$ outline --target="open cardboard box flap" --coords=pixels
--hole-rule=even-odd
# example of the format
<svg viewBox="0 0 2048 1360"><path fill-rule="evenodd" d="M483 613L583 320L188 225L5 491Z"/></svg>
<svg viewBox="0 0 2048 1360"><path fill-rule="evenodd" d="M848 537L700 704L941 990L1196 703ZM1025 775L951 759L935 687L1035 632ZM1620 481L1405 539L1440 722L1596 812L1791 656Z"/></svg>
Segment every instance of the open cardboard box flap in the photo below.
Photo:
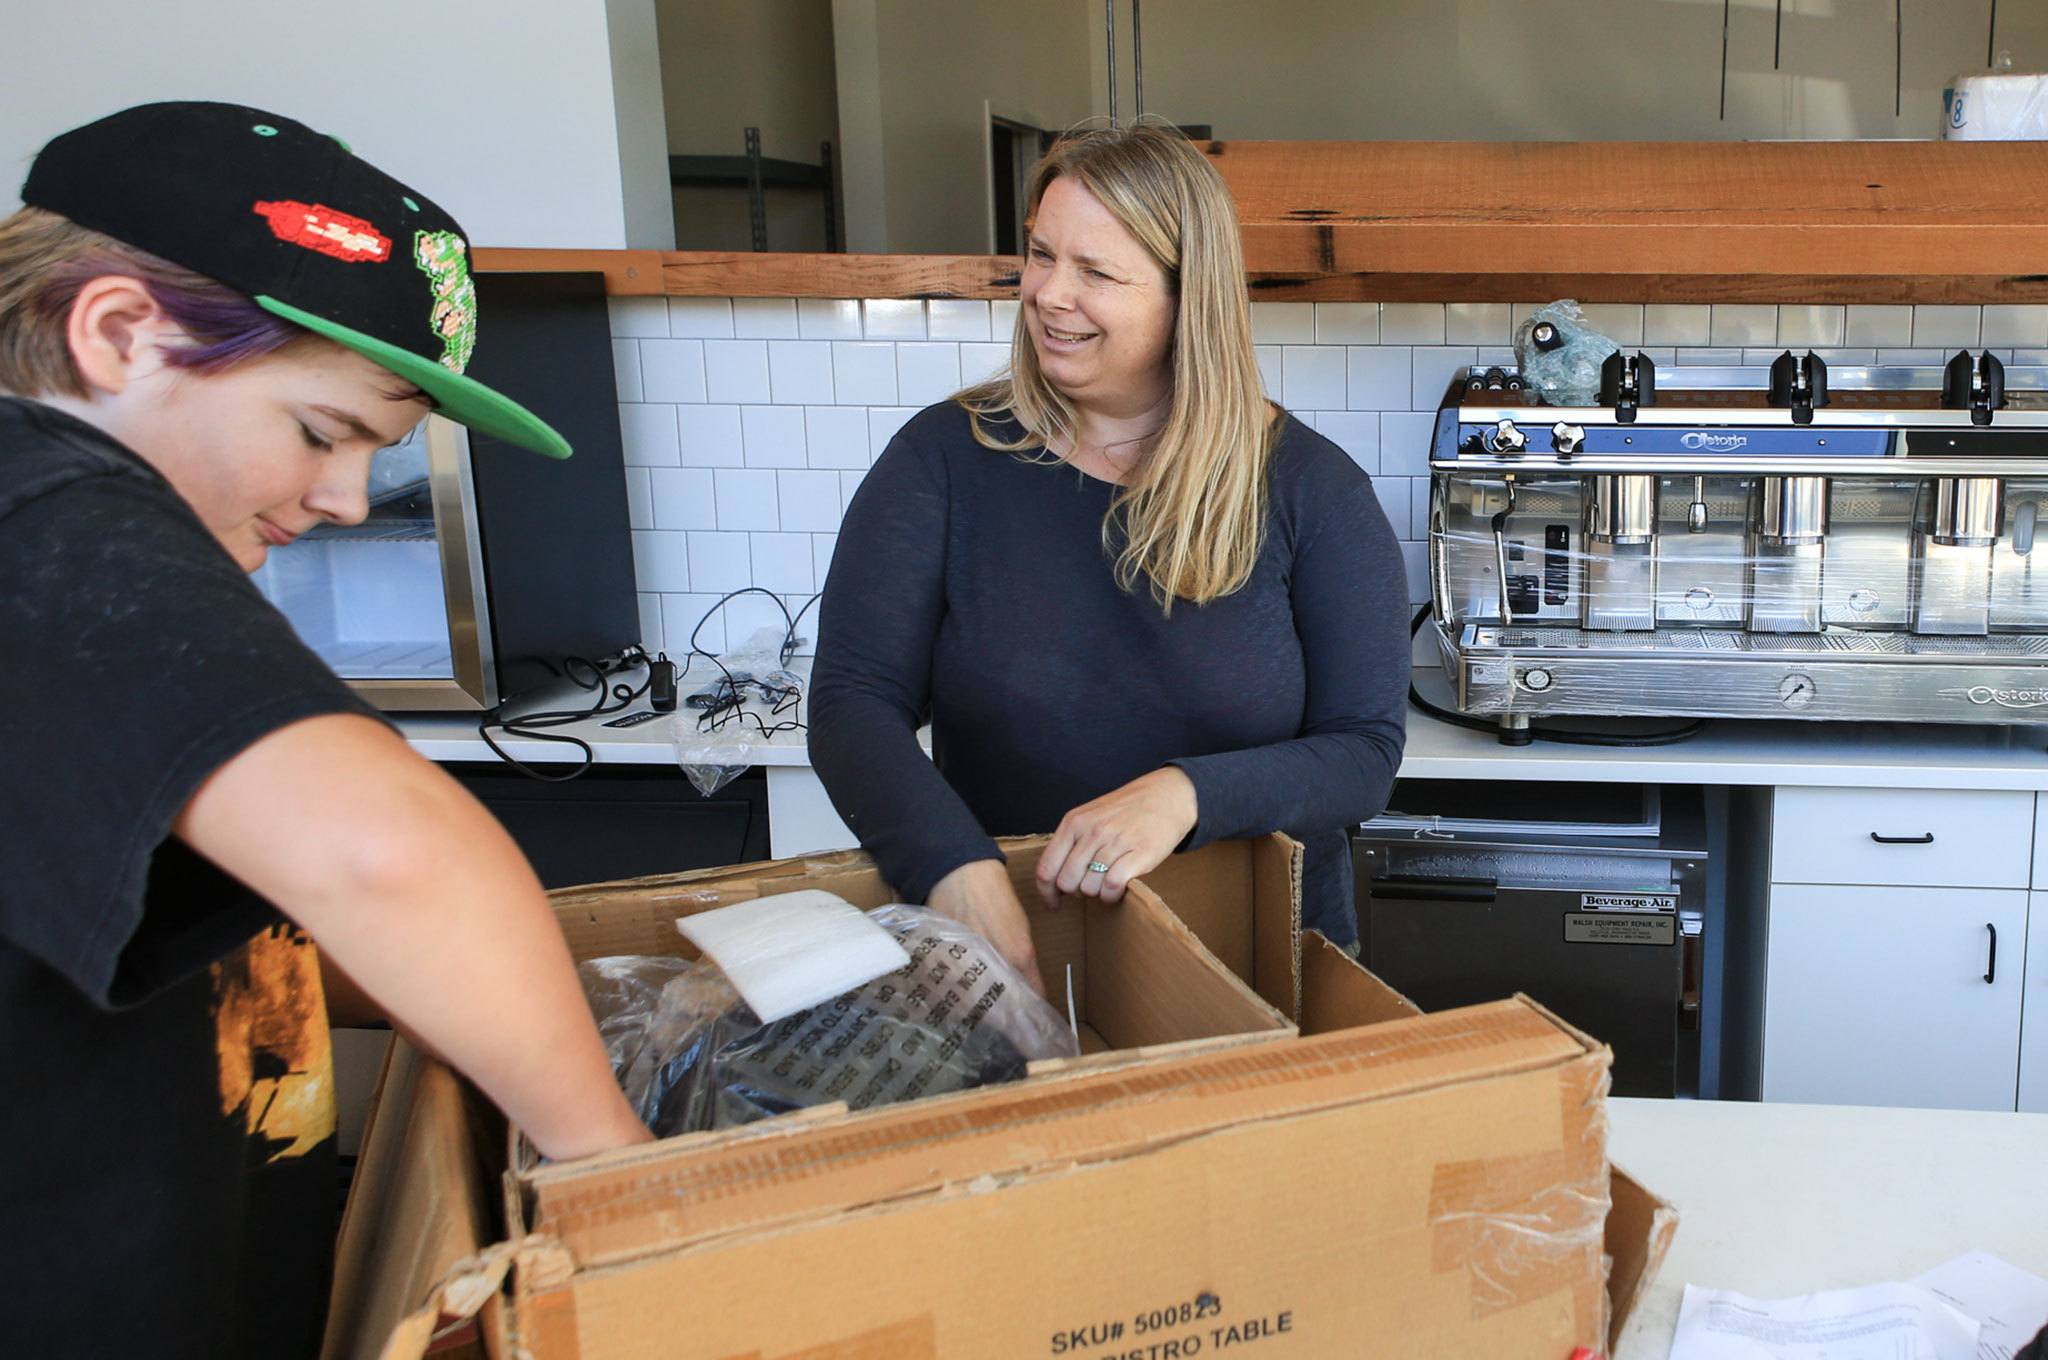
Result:
<svg viewBox="0 0 2048 1360"><path fill-rule="evenodd" d="M441 1067L395 1043L365 1145L364 1178L350 1204L326 1348L328 1360L466 1353L510 1357L514 1318L537 1355L575 1354L578 1287L596 1288L583 1310L619 1303L603 1289L643 1268L663 1275L655 1292L712 1287L730 1271L758 1270L779 1251L812 1252L829 1240L862 1253L904 1247L903 1231L969 1231L1009 1189L1047 1206L1075 1193L1075 1175L1126 1165L1145 1175L1214 1178L1219 1167L1267 1165L1248 1137L1274 1130L1311 1132L1319 1118L1367 1103L1333 1085L1331 1071L1370 1061L1379 1109L1397 1112L1402 1098L1460 1080L1430 1059L1486 1046L1493 1054L1471 1068L1538 1076L1543 1063L1586 1063L1565 1101L1590 1105L1605 1093L1606 1051L1523 998L1428 1018L1317 934L1265 968L1265 985L1291 995L1304 1039L1229 1052L1208 1051L1105 1072L1081 1064L1055 1078L870 1112L855 1136L841 1112L819 1111L731 1143L668 1159L640 1186L629 1175L577 1186L574 1167L561 1168L540 1234L520 1235L536 1189L497 1184L492 1131L503 1123ZM1676 1228L1672 1210L1616 1168L1607 1168L1603 1250L1612 1261L1602 1302L1610 1345L1653 1276ZM818 1349L817 1356L921 1355L916 1326L900 1337L886 1321L858 1336L847 1312L849 1345ZM1198 933L1218 939L1253 973L1260 971L1260 935L1218 910ZM676 877L727 892L742 885L730 873ZM645 1222L665 1196L681 1207L653 1233ZM1116 1202L1100 1177L1075 1204ZM1237 863L1256 872L1256 853L1246 848ZM605 1355L654 1354L622 1344ZM899 1210L917 1210L915 1230Z"/></svg>

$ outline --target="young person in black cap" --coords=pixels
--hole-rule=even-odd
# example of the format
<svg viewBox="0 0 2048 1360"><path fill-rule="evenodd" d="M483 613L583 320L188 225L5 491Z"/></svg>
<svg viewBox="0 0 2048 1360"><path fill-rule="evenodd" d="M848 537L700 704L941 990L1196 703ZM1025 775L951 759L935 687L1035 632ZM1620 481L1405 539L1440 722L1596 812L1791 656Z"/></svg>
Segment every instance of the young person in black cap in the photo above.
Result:
<svg viewBox="0 0 2048 1360"><path fill-rule="evenodd" d="M463 376L478 324L463 232L434 204L298 122L235 105L184 103L137 107L54 139L32 164L20 212L0 223L0 985L0 1279L0 1354L299 1358L318 1351L334 1228L333 1097L324 995L354 990L471 1077L556 1158L581 1155L647 1138L614 1082L564 944L533 873L493 818L342 686L246 579L269 551L316 524L363 519L369 459L433 410L547 456L569 456L561 437L519 405Z"/></svg>

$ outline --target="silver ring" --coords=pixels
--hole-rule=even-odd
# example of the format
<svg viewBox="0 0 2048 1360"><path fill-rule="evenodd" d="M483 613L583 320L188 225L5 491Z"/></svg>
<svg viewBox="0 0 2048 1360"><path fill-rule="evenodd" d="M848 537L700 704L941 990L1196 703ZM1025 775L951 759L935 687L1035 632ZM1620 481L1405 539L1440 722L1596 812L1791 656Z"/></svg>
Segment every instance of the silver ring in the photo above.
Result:
<svg viewBox="0 0 2048 1360"><path fill-rule="evenodd" d="M1087 871L1091 873L1100 874L1106 874L1110 866L1103 862L1098 860L1089 862L1087 866Z"/></svg>

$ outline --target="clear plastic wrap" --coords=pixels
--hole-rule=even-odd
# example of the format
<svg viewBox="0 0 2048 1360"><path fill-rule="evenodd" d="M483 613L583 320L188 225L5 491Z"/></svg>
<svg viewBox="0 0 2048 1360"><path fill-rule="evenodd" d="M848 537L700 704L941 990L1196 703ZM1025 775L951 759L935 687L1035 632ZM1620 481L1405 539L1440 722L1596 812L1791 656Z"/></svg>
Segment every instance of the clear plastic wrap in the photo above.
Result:
<svg viewBox="0 0 2048 1360"><path fill-rule="evenodd" d="M1564 299L1540 306L1516 331L1514 347L1523 381L1544 405L1589 406L1597 401L1603 361L1619 350L1617 344L1588 325L1576 300Z"/></svg>
<svg viewBox="0 0 2048 1360"><path fill-rule="evenodd" d="M1700 716L2048 722L2048 561L2037 562L2035 524L2048 497L2048 477L2003 477L1982 524L1962 536L1943 532L1939 478L1864 475L1833 478L1716 473L1541 473L1516 476L1436 474L1430 552L1432 599L1446 669L1464 713Z"/></svg>
<svg viewBox="0 0 2048 1360"><path fill-rule="evenodd" d="M708 668L699 668L692 657L691 682L681 708L671 720L671 736L678 764L700 793L710 796L753 765L756 746L780 732L801 729L802 681L784 666L781 653L788 634L781 630L759 629L740 650L717 657Z"/></svg>
<svg viewBox="0 0 2048 1360"><path fill-rule="evenodd" d="M708 961L630 957L600 958L581 965L586 990L622 1087L637 1112L659 1136L730 1127L835 1100L855 1110L1021 1078L1033 1060L1078 1056L1078 1042L1066 1019L1035 994L993 947L970 929L924 908L890 904L867 913L910 953L908 966L775 1024L763 1025L720 971Z"/></svg>
<svg viewBox="0 0 2048 1360"><path fill-rule="evenodd" d="M2048 73L2015 71L2011 52L2001 51L1992 70L1958 73L1943 91L1943 119L1940 137L1945 140L2048 140Z"/></svg>

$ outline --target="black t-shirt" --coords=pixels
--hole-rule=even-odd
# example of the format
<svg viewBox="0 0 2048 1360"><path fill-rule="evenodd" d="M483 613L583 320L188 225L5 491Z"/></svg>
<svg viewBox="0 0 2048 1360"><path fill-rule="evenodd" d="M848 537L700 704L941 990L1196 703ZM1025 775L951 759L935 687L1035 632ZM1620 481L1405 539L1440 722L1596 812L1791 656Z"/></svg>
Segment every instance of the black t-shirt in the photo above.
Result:
<svg viewBox="0 0 2048 1360"><path fill-rule="evenodd" d="M0 397L0 1088L7 1096L0 1134L0 1355L301 1358L317 1353L331 1262L336 1194L332 1065L316 956L308 939L253 893L169 836L172 821L210 774L262 736L309 715L369 712L298 639L171 487L135 455L90 426L38 403Z"/></svg>

